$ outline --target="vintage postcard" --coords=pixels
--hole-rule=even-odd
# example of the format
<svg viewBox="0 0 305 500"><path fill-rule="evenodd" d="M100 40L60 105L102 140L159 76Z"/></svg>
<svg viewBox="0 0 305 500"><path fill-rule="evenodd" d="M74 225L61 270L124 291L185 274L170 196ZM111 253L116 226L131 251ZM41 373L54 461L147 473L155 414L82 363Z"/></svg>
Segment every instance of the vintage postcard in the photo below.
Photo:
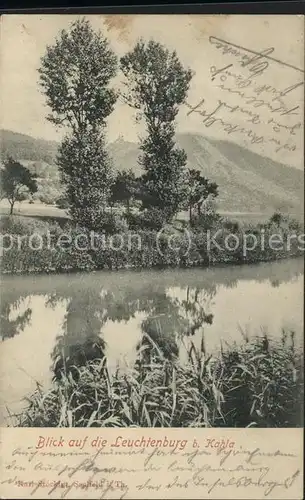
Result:
<svg viewBox="0 0 305 500"><path fill-rule="evenodd" d="M1 17L1 153L0 180L1 262L0 441L0 498L133 499L302 499L303 490L303 425L304 137L304 16L295 15L114 15L7 14Z"/></svg>

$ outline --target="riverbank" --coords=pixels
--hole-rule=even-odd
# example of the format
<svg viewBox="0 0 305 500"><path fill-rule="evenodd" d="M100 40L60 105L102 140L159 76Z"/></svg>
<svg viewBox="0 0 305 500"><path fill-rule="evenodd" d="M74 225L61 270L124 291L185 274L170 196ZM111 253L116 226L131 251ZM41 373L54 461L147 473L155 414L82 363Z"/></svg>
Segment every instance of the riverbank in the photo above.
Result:
<svg viewBox="0 0 305 500"><path fill-rule="evenodd" d="M2 250L1 269L2 274L22 274L65 273L101 270L180 268L199 267L206 267L218 265L249 264L301 256L304 252L304 237L302 225L293 219L277 221L271 220L261 224L240 224L221 219L209 229L191 228L186 225L165 227L160 231L143 229L135 230L123 225L117 232L106 234L93 233L73 226L69 222L61 223L30 218L31 217L1 217Z"/></svg>
<svg viewBox="0 0 305 500"><path fill-rule="evenodd" d="M266 334L249 339L245 337L241 345L232 344L215 355L209 355L205 350L204 337L198 350L191 341L188 351L188 362L182 366L173 354L169 355L147 335L143 339L135 364L122 371L118 369L113 373L107 368L107 360L101 356L78 365L63 361L61 371L56 373L51 389L45 392L41 386L29 397L27 408L15 419L14 425L25 427L124 427L128 426L145 427L298 427L302 425L303 403L303 359L302 349L295 347L295 332L283 332L279 339L268 338Z"/></svg>

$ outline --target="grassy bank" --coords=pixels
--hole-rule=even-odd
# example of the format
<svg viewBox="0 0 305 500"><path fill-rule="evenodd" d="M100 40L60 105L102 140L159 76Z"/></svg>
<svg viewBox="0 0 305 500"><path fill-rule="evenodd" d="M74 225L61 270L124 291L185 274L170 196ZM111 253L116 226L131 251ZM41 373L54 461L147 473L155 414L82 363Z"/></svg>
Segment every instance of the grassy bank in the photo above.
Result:
<svg viewBox="0 0 305 500"><path fill-rule="evenodd" d="M2 273L13 274L42 273L53 273L133 268L142 269L177 267L207 266L221 264L241 264L267 261L304 255L298 238L303 232L302 226L294 220L282 220L281 222L270 220L263 224L241 224L220 218L208 231L199 226L195 228L171 226L167 227L160 235L157 230L139 229L130 229L122 220L114 233L105 235L95 234L93 246L90 242L92 237L85 230L74 227L68 222L60 223L16 216L18 217L1 217L1 232L3 236L3 248L1 262ZM251 248L253 236L256 240L256 246L245 253L243 242L247 236ZM283 245L273 241L272 247L268 242L274 237L282 239Z"/></svg>
<svg viewBox="0 0 305 500"><path fill-rule="evenodd" d="M61 376L54 379L51 389L45 392L40 386L28 400L28 406L17 420L17 425L27 427L123 427L129 426L142 427L297 427L302 425L303 399L303 381L302 352L294 346L294 333L283 332L279 340L271 340L266 335L250 339L244 338L242 344L229 346L212 356L206 353L203 339L199 350L191 343L188 349L188 362L182 366L176 357L165 357L160 347L147 337L139 350L136 364L123 371L109 372L106 358L95 359L62 371Z"/></svg>

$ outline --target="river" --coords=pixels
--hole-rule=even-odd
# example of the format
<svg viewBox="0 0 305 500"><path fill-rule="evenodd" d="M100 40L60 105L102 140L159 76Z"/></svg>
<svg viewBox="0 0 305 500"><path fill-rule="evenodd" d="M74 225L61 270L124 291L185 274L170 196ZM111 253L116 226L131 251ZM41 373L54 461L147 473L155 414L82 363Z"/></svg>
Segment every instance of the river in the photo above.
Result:
<svg viewBox="0 0 305 500"><path fill-rule="evenodd" d="M93 356L97 345L102 349L111 370L134 364L143 337L146 333L161 347L166 355L176 352L182 364L187 360L187 349L191 341L198 347L204 338L206 352L213 352L226 347L227 343L243 341L243 336L259 335L266 331L273 336L280 336L283 328L295 332L298 341L302 341L303 319L303 288L304 266L303 258L277 262L252 265L183 270L103 272L84 274L41 276L6 276L2 278L1 315L1 414L1 425L7 425L8 410L12 412L20 412L25 405L24 398L35 390L37 382L47 389L50 385L58 357L63 353L67 357L75 357L75 352L85 352L87 357Z"/></svg>

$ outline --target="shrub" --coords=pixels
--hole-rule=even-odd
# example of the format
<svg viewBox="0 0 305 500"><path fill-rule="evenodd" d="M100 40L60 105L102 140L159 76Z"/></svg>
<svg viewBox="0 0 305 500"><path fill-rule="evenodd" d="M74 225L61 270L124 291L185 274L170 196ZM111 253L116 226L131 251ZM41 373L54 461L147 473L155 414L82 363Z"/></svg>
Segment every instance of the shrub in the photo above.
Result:
<svg viewBox="0 0 305 500"><path fill-rule="evenodd" d="M127 219L129 223L131 228L135 229L150 230L159 230L163 227L166 222L167 218L166 214L163 210L156 208L152 208L144 211L136 215L134 214L129 214L128 219Z"/></svg>
<svg viewBox="0 0 305 500"><path fill-rule="evenodd" d="M228 230L232 233L237 233L239 230L239 223L236 221L231 221L227 219L223 219L222 222L223 227Z"/></svg>
<svg viewBox="0 0 305 500"><path fill-rule="evenodd" d="M221 219L220 215L215 212L211 211L211 212L204 213L200 215L194 216L193 217L191 226L193 230L200 231L206 231L210 229L214 228L218 226L221 220Z"/></svg>
<svg viewBox="0 0 305 500"><path fill-rule="evenodd" d="M45 232L49 227L48 223L41 220L29 217L25 217L12 215L10 216L0 216L0 230L2 234L9 234L30 235L36 232Z"/></svg>
<svg viewBox="0 0 305 500"><path fill-rule="evenodd" d="M303 251L296 236L289 241L290 247L284 244L280 249L273 249L266 243L272 234L279 234L285 243L291 233L288 227L279 227L269 223L257 225L231 226L216 226L208 237L206 231L198 230L180 232L167 225L162 232L158 230L134 229L132 223L130 230L125 218L116 214L107 213L100 233L95 235L95 247L90 246L91 237L88 232L88 244L86 248L77 249L75 242L81 235L81 240L87 229L72 226L71 222L51 223L32 218L7 216L1 219L2 233L16 235L14 248L4 250L1 265L4 273L55 272L100 269L146 268L204 266L222 264L252 263L302 255ZM18 249L17 235L29 236L34 233L42 234L45 242L41 250L32 250L28 247L26 237L22 243L22 247ZM48 236L50 232L55 242L62 233L69 233L71 241L64 249L53 245L51 249L47 248ZM244 253L243 240L248 233L253 235L258 239L255 248ZM113 237L114 245L108 245L107 237ZM239 243L234 249L234 238L238 239ZM210 242L215 234L216 245ZM229 240L232 239L232 247L228 247ZM118 243L114 242L118 235Z"/></svg>
<svg viewBox="0 0 305 500"><path fill-rule="evenodd" d="M104 212L101 216L99 220L96 224L95 233L105 234L109 234L109 235L123 232L128 229L128 223L125 217L121 214L116 213ZM85 232L88 228L79 226Z"/></svg>
<svg viewBox="0 0 305 500"><path fill-rule="evenodd" d="M58 208L63 209L68 209L69 207L69 203L66 197L62 196L60 196L56 201L55 203Z"/></svg>

